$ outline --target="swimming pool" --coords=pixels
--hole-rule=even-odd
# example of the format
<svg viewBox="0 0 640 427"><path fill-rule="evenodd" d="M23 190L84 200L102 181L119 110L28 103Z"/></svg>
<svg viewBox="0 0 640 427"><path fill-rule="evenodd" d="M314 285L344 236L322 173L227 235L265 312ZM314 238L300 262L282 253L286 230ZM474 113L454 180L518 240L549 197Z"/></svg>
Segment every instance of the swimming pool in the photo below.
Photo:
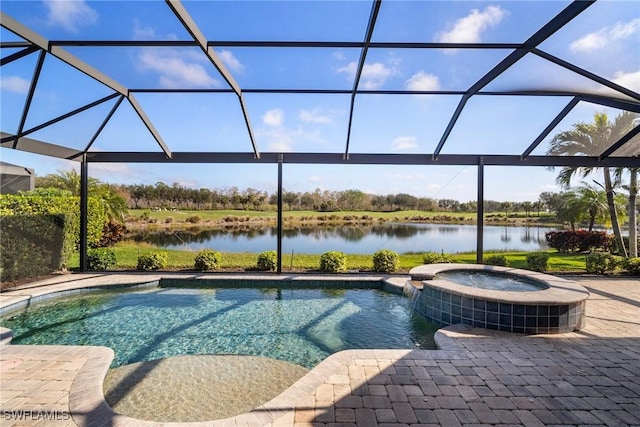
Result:
<svg viewBox="0 0 640 427"><path fill-rule="evenodd" d="M346 349L435 348L432 335L438 327L412 312L410 299L377 289L298 288L280 287L244 287L190 286L189 281L178 284L171 281L171 286L152 286L144 288L94 291L74 296L49 300L6 315L1 320L1 325L14 331L13 344L98 345L114 348L115 356L112 367L177 355L212 354L238 354L271 357L311 368L331 354Z"/></svg>

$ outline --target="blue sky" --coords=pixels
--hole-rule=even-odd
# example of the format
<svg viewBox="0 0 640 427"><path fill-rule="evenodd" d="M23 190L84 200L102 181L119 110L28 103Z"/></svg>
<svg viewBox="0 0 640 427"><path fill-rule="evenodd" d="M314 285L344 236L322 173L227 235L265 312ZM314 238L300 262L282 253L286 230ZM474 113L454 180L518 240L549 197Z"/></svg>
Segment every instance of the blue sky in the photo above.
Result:
<svg viewBox="0 0 640 427"><path fill-rule="evenodd" d="M413 1L383 1L372 41L473 42L523 42L569 3L564 1ZM183 4L208 40L362 41L371 8L369 1L265 1L259 2L187 1ZM192 40L163 1L2 1L1 10L49 40ZM640 93L640 8L637 1L599 1L540 46L542 50ZM244 98L260 152L345 152L350 95L304 94L244 94ZM460 99L456 96L406 95L358 95L355 102L350 153L432 153ZM437 167L286 165L284 169L284 187L293 191L361 189L376 194L405 192L419 196L475 200L477 169L463 166ZM137 93L136 97L172 151L251 151L251 144L235 94L180 94L164 95ZM521 154L567 103L568 97L471 97L443 150L442 154ZM359 49L234 48L223 47L214 49L241 88L352 89ZM362 89L465 90L506 56L509 50L450 50L370 49L360 83ZM223 78L198 49L150 48L96 48L70 47L65 49L128 88L228 88ZM90 174L108 183L179 183L193 187L277 189L276 165L191 165L105 164L90 166ZM55 58L47 57L26 124L26 129L110 94L110 90ZM527 55L513 68L488 85L486 90L549 89L568 87L595 93L604 90L597 84L533 55ZM485 199L520 201L536 200L541 191L558 191L554 172L541 168L486 168L485 173ZM125 100L92 147L94 151L157 151L161 150ZM15 133L38 54L33 54L4 66L0 77L2 130ZM57 144L83 148L111 108L113 100L28 136ZM74 167L78 164L2 148L0 160L34 168L38 176ZM579 121L590 121L595 112L606 112L613 117L619 110L581 102L551 135ZM21 40L2 28L1 41ZM543 142L532 154L544 154L548 142ZM16 51L3 48L3 57Z"/></svg>

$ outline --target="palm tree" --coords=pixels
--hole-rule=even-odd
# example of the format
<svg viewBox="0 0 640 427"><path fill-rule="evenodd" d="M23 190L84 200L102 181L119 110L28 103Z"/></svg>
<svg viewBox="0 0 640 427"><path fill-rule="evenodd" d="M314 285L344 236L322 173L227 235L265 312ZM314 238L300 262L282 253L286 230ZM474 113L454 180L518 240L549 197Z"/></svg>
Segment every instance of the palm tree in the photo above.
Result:
<svg viewBox="0 0 640 427"><path fill-rule="evenodd" d="M113 189L110 185L102 183L96 178L88 177L88 192L90 196L95 197L101 201L105 206L107 215L110 220L114 219L123 220L125 215L128 211L128 207L124 198ZM58 170L58 174L49 174L37 180L37 187L42 188L56 188L68 191L74 196L78 197L80 194L80 187L81 177L76 170L72 169L68 171Z"/></svg>
<svg viewBox="0 0 640 427"><path fill-rule="evenodd" d="M605 113L594 113L594 123L578 123L573 125L573 129L561 132L554 136L547 151L548 155L565 155L570 156L577 155L598 156L632 129L639 115L631 112L623 112L611 123ZM609 214L617 245L623 256L627 256L626 249L623 241L615 204L614 181L609 167L602 167ZM590 167L576 167L568 166L562 168L555 181L565 188L569 188L573 176L577 174L583 178L594 172L598 168Z"/></svg>
<svg viewBox="0 0 640 427"><path fill-rule="evenodd" d="M589 218L589 224L588 231L592 231L597 218L601 218L606 217L606 214L608 207L606 192L598 189L583 182L584 185L575 190L579 205L585 210L587 211Z"/></svg>

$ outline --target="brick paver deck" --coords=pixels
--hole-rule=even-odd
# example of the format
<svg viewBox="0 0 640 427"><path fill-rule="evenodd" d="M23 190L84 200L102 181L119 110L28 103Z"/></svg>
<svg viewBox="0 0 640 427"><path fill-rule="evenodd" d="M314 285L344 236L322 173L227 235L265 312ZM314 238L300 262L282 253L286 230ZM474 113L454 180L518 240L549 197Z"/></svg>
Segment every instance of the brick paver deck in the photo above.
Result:
<svg viewBox="0 0 640 427"><path fill-rule="evenodd" d="M188 425L237 426L361 426L365 427L519 425L585 425L640 426L640 281L636 279L579 278L580 283L592 292L587 304L587 326L582 331L559 335L522 336L495 332L458 325L441 330L436 337L441 350L355 350L338 353L328 358L280 396L249 413L229 419ZM73 426L77 425L116 426L156 426L162 424L135 420L113 413L103 400L102 381L112 357L112 350L100 347L77 347L1 345L0 350L0 426ZM40 288L36 287L27 292L38 293Z"/></svg>

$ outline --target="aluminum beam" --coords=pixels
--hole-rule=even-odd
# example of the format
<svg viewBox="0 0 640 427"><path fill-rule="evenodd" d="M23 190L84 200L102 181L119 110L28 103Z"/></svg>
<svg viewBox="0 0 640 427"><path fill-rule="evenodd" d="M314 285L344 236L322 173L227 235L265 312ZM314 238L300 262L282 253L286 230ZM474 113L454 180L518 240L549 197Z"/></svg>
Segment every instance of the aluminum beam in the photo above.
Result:
<svg viewBox="0 0 640 427"><path fill-rule="evenodd" d="M88 182L89 178L88 163L85 156L82 156L80 170L80 212L79 247L79 266L81 272L86 272L88 269L88 193Z"/></svg>
<svg viewBox="0 0 640 427"><path fill-rule="evenodd" d="M79 59L59 46L51 46L47 40L29 29L4 13L0 12L1 21L0 25L30 42L81 72L85 74L117 92L128 97L129 95L127 88ZM148 129L155 129L153 125L146 117L147 116L134 99L131 104ZM156 141L165 152L167 156L171 157L171 152L157 132L152 134Z"/></svg>
<svg viewBox="0 0 640 427"><path fill-rule="evenodd" d="M356 95L363 70L365 65L366 57L374 30L377 17L381 4L381 0L374 0L371 11L368 23L363 46L361 52L351 95L349 115L345 151L344 155L347 159L349 155L349 147L353 116Z"/></svg>
<svg viewBox="0 0 640 427"><path fill-rule="evenodd" d="M86 146L84 150L86 153L90 149L93 144L102 131L121 104L125 97L121 95L112 108L95 133Z"/></svg>
<svg viewBox="0 0 640 427"><path fill-rule="evenodd" d="M467 99L464 99L474 95L517 62L528 53L534 50L539 44L543 42L595 2L595 0L587 1L574 1L534 34L523 44L522 48L518 48L504 59L469 88L463 99L458 106L433 154L434 159L438 157L456 122L461 114L462 110Z"/></svg>
<svg viewBox="0 0 640 427"><path fill-rule="evenodd" d="M638 125L616 142L599 156L600 160L606 159L627 143L633 138L640 133L640 125ZM640 152L635 155L640 156Z"/></svg>
<svg viewBox="0 0 640 427"><path fill-rule="evenodd" d="M483 264L483 254L484 210L484 159L480 157L477 167L477 198L476 221L476 264Z"/></svg>
<svg viewBox="0 0 640 427"><path fill-rule="evenodd" d="M0 66L3 66L8 64L23 57L35 52L40 49L34 46L30 46L22 50L14 53L2 58L0 61Z"/></svg>
<svg viewBox="0 0 640 427"><path fill-rule="evenodd" d="M19 136L25 136L66 119L89 109L99 105L121 95L117 93L114 93L84 106L67 113L41 124L29 129L22 132Z"/></svg>
<svg viewBox="0 0 640 427"><path fill-rule="evenodd" d="M579 95L582 101L588 102L619 109L633 112L640 113L640 102L636 103L599 95L587 94L582 94L584 95Z"/></svg>
<svg viewBox="0 0 640 427"><path fill-rule="evenodd" d="M566 116L581 100L575 96L564 108L553 120L534 141L523 153L522 156L523 159L529 156L534 149L547 137L550 133Z"/></svg>
<svg viewBox="0 0 640 427"><path fill-rule="evenodd" d="M288 41L284 40L260 41L218 40L208 40L207 47L233 47L266 48L347 48L362 49L365 43L356 41ZM65 47L195 47L199 46L197 41L169 40L49 40L50 45ZM368 47L383 49L504 49L510 50L522 47L522 43L472 43L428 42L371 42ZM8 46L0 45L0 47L27 47L29 44L23 44Z"/></svg>
<svg viewBox="0 0 640 427"><path fill-rule="evenodd" d="M349 159L345 159L342 153L286 153L282 163L297 164L373 165L460 165L477 166L481 157L485 166L562 166L597 167L640 167L640 157L610 157L601 160L597 157L577 156L530 156L524 159L519 155L491 155L481 154L475 155L453 154L444 154L435 159L423 154L374 154L354 153L350 154ZM222 164L226 163L245 164L249 163L262 164L276 164L281 153L265 152L259 159L255 158L251 152L221 152L217 153L205 152L174 152L173 158L169 159L160 152L92 152L87 154L88 162L119 163L196 163Z"/></svg>
<svg viewBox="0 0 640 427"><path fill-rule="evenodd" d="M20 135L23 131L26 121L30 107L32 101L42 68L44 61L46 55L44 51L41 51L36 65L34 71L23 109L20 121L18 127L17 131L17 135ZM16 138L13 143L13 148L17 148L18 143L18 139ZM4 143L6 139L2 138L1 142Z"/></svg>
<svg viewBox="0 0 640 427"><path fill-rule="evenodd" d="M129 94L127 98L139 117L162 149L166 155L166 156L170 158L172 154L153 124L153 123L146 115L144 111L133 94Z"/></svg>
<svg viewBox="0 0 640 427"><path fill-rule="evenodd" d="M0 136L4 142L7 137L10 141L0 143L0 147L12 148L12 142L15 138L19 145L17 150L27 152L63 159L74 159L83 153L78 150L24 137L18 138L14 135L4 132L0 132Z"/></svg>
<svg viewBox="0 0 640 427"><path fill-rule="evenodd" d="M209 59L227 83L233 90L238 97L246 127L252 144L255 156L259 159L260 155L258 150L248 113L242 94L242 90L222 61L215 52L212 46L208 46L207 40L182 4L180 0L166 0L167 4L204 53Z"/></svg>
<svg viewBox="0 0 640 427"><path fill-rule="evenodd" d="M601 77L582 68L561 59L538 49L533 49L532 53L553 63L607 87L623 94L640 102L640 94Z"/></svg>

